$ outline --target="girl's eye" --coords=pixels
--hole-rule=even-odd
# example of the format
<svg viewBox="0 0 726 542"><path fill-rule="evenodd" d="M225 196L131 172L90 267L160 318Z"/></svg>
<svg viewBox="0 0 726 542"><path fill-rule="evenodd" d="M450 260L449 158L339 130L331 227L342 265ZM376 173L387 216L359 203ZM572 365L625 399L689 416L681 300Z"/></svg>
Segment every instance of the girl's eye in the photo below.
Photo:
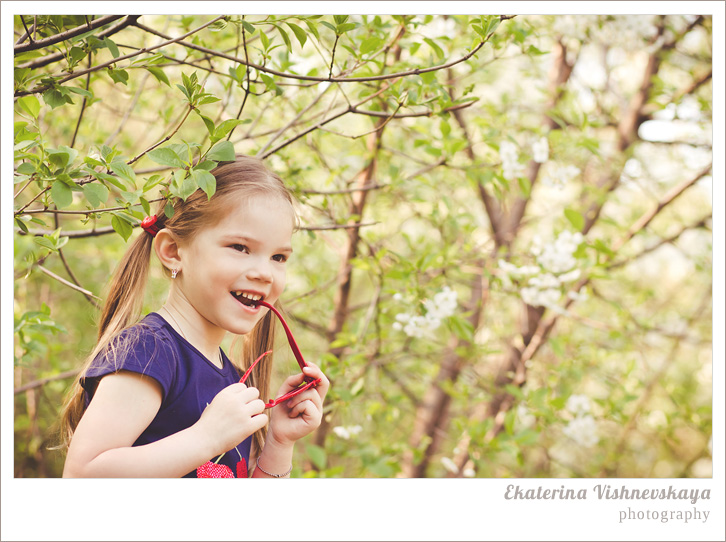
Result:
<svg viewBox="0 0 726 542"><path fill-rule="evenodd" d="M231 246L234 250L247 253L248 252L249 252L248 248L244 245L240 244L235 244Z"/></svg>
<svg viewBox="0 0 726 542"><path fill-rule="evenodd" d="M273 255L273 260L277 262L283 263L287 261L287 256L286 256L282 254L278 254L274 256Z"/></svg>

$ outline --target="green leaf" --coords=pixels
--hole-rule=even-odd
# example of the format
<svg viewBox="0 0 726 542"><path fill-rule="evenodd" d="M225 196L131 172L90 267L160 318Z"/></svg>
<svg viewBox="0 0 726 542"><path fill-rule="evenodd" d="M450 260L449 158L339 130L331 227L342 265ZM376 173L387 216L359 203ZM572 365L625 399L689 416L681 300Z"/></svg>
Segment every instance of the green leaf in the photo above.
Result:
<svg viewBox="0 0 726 542"><path fill-rule="evenodd" d="M198 105L203 105L216 102L221 100L217 97L212 95L206 95L198 101Z"/></svg>
<svg viewBox="0 0 726 542"><path fill-rule="evenodd" d="M318 469L323 470L325 467L327 460L327 456L325 451L322 447L312 444L306 444L305 446L307 454L313 463Z"/></svg>
<svg viewBox="0 0 726 542"><path fill-rule="evenodd" d="M73 198L71 188L61 181L55 181L51 188L51 197L59 209L67 208L72 202Z"/></svg>
<svg viewBox="0 0 726 542"><path fill-rule="evenodd" d="M37 118L40 110L40 104L37 98L32 95L19 98L17 102L20 107L34 118Z"/></svg>
<svg viewBox="0 0 726 542"><path fill-rule="evenodd" d="M106 202L110 191L102 184L98 183L89 183L83 186L83 191L86 198L91 205L95 208Z"/></svg>
<svg viewBox="0 0 726 542"><path fill-rule="evenodd" d="M107 47L113 56L115 58L119 58L120 54L119 50L115 43L110 38L106 37L103 41L105 47Z"/></svg>
<svg viewBox="0 0 726 542"><path fill-rule="evenodd" d="M49 163L53 166L57 168L65 168L68 164L70 160L70 155L67 151L58 149L47 149L46 153L48 156Z"/></svg>
<svg viewBox="0 0 726 542"><path fill-rule="evenodd" d="M147 66L146 69L148 71L160 82L170 87L170 82L168 78L162 69L157 67L151 67Z"/></svg>
<svg viewBox="0 0 726 542"><path fill-rule="evenodd" d="M326 21L320 21L320 25L321 24L327 27L337 34L337 31L336 26L335 26L330 23Z"/></svg>
<svg viewBox="0 0 726 542"><path fill-rule="evenodd" d="M304 30L299 26L295 24L290 22L285 22L292 30L300 44L303 48L307 39L307 36Z"/></svg>
<svg viewBox="0 0 726 542"><path fill-rule="evenodd" d="M346 22L349 17L348 15L334 15L334 20L336 24L336 25L340 25Z"/></svg>
<svg viewBox="0 0 726 542"><path fill-rule="evenodd" d="M48 249L52 251L56 251L56 244L52 241L45 237L41 237L37 236L32 239L36 244L44 248Z"/></svg>
<svg viewBox="0 0 726 542"><path fill-rule="evenodd" d="M250 123L252 119L246 119L242 120L238 119L229 119L224 121L214 130L214 134L212 138L215 142L223 138L238 125Z"/></svg>
<svg viewBox="0 0 726 542"><path fill-rule="evenodd" d="M577 231L582 231L583 227L584 229L585 222L584 218L581 213L568 208L564 210L565 216L570 223Z"/></svg>
<svg viewBox="0 0 726 542"><path fill-rule="evenodd" d="M360 52L363 54L367 54L372 52L378 49L382 44L383 40L377 37L371 37L364 40L363 41L360 46Z"/></svg>
<svg viewBox="0 0 726 542"><path fill-rule="evenodd" d="M140 196L139 200L142 207L144 211L147 216L151 215L151 210L149 202L144 198Z"/></svg>
<svg viewBox="0 0 726 542"><path fill-rule="evenodd" d="M116 83L121 83L127 86L128 82L129 75L127 71L122 69L114 69L108 68L108 73L112 80Z"/></svg>
<svg viewBox="0 0 726 542"><path fill-rule="evenodd" d="M343 24L339 24L336 29L336 33L341 35L345 33L358 27L360 25L357 23L345 23Z"/></svg>
<svg viewBox="0 0 726 542"><path fill-rule="evenodd" d="M200 110L195 110L203 121L207 129L210 136L214 134L215 127L214 122L210 118L205 116L198 111Z"/></svg>
<svg viewBox="0 0 726 542"><path fill-rule="evenodd" d="M63 96L58 90L54 89L50 89L45 91L42 96L45 103L54 109L67 103L72 103L69 98Z"/></svg>
<svg viewBox="0 0 726 542"><path fill-rule="evenodd" d="M23 221L16 217L15 220L17 226L25 233L29 233L27 226Z"/></svg>
<svg viewBox="0 0 726 542"><path fill-rule="evenodd" d="M168 147L154 149L148 153L150 159L159 164L174 167L185 167L185 164L175 151Z"/></svg>
<svg viewBox="0 0 726 542"><path fill-rule="evenodd" d="M32 163L28 162L23 162L25 163L20 164L17 169L17 172L24 175L31 175L36 172L36 168L35 167Z"/></svg>
<svg viewBox="0 0 726 542"><path fill-rule="evenodd" d="M143 187L142 192L147 192L152 188L160 183L163 179L162 175L155 174L148 178Z"/></svg>
<svg viewBox="0 0 726 542"><path fill-rule="evenodd" d="M72 86L69 86L61 88L67 89L70 92L81 95L88 99L92 99L93 98L93 94L87 90Z"/></svg>
<svg viewBox="0 0 726 542"><path fill-rule="evenodd" d="M172 218L174 213L174 207L171 201L167 201L167 202L164 208L164 213L167 218Z"/></svg>
<svg viewBox="0 0 726 542"><path fill-rule="evenodd" d="M284 29L280 26L275 25L281 36L289 52L292 52L291 42L287 33Z"/></svg>
<svg viewBox="0 0 726 542"><path fill-rule="evenodd" d="M86 56L86 52L81 48L76 46L72 46L70 51L71 63L75 65L77 63L81 60Z"/></svg>
<svg viewBox="0 0 726 542"><path fill-rule="evenodd" d="M110 169L119 176L119 177L128 182L135 187L136 180L136 176L134 171L129 165L122 161L117 160L110 163L109 165Z"/></svg>
<svg viewBox="0 0 726 542"><path fill-rule="evenodd" d="M206 160L211 160L219 162L224 161L233 161L235 158L235 153L233 144L228 141L221 141L215 145L208 152L205 157Z"/></svg>
<svg viewBox="0 0 726 542"><path fill-rule="evenodd" d="M263 48L266 52L268 50L270 45L270 41L265 32L261 31L259 35L263 46Z"/></svg>
<svg viewBox="0 0 726 542"><path fill-rule="evenodd" d="M243 20L242 23L244 30L250 34L254 34L256 30L256 28L251 24L245 20Z"/></svg>
<svg viewBox="0 0 726 542"><path fill-rule="evenodd" d="M443 59L444 57L444 53L440 46L433 41L432 39L428 38L424 38L424 42L434 49L436 55L439 59Z"/></svg>
<svg viewBox="0 0 726 542"><path fill-rule="evenodd" d="M320 38L319 33L315 24L307 20L305 20L306 25L311 33L313 34L318 41L320 41Z"/></svg>
<svg viewBox="0 0 726 542"><path fill-rule="evenodd" d="M111 224L114 230L127 242L133 231L133 227L125 219L121 219L118 214L114 214L111 220Z"/></svg>
<svg viewBox="0 0 726 542"><path fill-rule="evenodd" d="M216 190L216 180L214 176L206 170L200 169L195 169L190 173L197 186L202 189L207 195L209 200L213 196Z"/></svg>

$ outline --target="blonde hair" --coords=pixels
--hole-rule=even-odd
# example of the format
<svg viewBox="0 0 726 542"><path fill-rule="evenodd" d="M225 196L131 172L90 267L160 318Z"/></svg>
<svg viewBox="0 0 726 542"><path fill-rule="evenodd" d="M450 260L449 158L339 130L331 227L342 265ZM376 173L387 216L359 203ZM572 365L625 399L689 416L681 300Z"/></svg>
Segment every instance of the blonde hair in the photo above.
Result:
<svg viewBox="0 0 726 542"><path fill-rule="evenodd" d="M80 383L98 354L107 348L106 356L113 360L123 355L127 341L121 346L114 339L125 329L137 324L140 316L147 280L153 237L142 231L126 252L114 273L100 318L97 344L86 359L76 380L66 399L61 416L61 447L67 447L85 409L84 390ZM163 199L157 210L157 225L172 231L181 242L191 239L201 228L216 226L231 205L239 202L239 198L263 195L282 198L289 206L295 227L297 223L297 216L294 210L292 197L279 176L267 169L259 159L238 155L235 161L224 163L211 171L216 179L216 192L210 199L200 188L185 200L176 199L172 218L167 218L163 210L166 203ZM243 373L259 355L273 347L275 331L272 311L268 312L245 337L238 336L233 343L233 351L240 355L230 354L230 360ZM272 370L271 354L255 367L247 381L247 385L257 387L263 400L267 403ZM266 426L254 434L252 451L255 456L261 452L267 432ZM281 311L279 301L274 304Z"/></svg>

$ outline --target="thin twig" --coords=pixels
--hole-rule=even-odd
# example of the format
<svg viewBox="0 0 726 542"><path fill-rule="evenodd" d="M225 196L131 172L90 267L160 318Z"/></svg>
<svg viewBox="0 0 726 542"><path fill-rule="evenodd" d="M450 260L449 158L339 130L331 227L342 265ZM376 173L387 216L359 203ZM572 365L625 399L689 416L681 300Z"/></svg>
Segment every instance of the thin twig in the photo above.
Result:
<svg viewBox="0 0 726 542"><path fill-rule="evenodd" d="M132 159L126 164L130 165L142 157L146 154L170 139L175 135L184 123L194 108L190 105L186 113L181 120L173 132Z"/></svg>
<svg viewBox="0 0 726 542"><path fill-rule="evenodd" d="M77 122L71 142L69 147L73 148L75 143L78 132L86 107L87 99L85 95L82 101L80 114ZM86 78L85 89L87 91L89 90L90 80L90 73L88 73ZM88 52L88 63L90 69L92 60L92 52Z"/></svg>
<svg viewBox="0 0 726 542"><path fill-rule="evenodd" d="M29 382L26 384L15 389L13 394L15 395L34 389L41 387L49 383L54 381L67 379L75 376L79 373L79 369L72 369L56 375Z"/></svg>
<svg viewBox="0 0 726 542"><path fill-rule="evenodd" d="M102 299L91 292L66 280L52 272L43 266L41 265L36 266L43 272L52 278L73 289L82 293L87 296L90 296L98 300Z"/></svg>
<svg viewBox="0 0 726 542"><path fill-rule="evenodd" d="M375 76L359 77L324 77L308 76L276 71L251 62L247 62L242 59L193 44L187 42L179 41L179 44L188 48L220 57L229 60L249 66L259 71L280 77L307 81L324 82L354 82L377 81L392 79L436 71L447 68L468 60L486 44L490 36L481 41L474 49L464 56L458 59L446 64L400 72ZM169 37L138 22L134 24L142 29L155 34L166 39Z"/></svg>
<svg viewBox="0 0 726 542"><path fill-rule="evenodd" d="M82 288L66 259L64 253L62 249L58 249L58 253L66 271L73 282L73 283ZM97 308L100 308L99 304L96 301L92 295L87 294L84 288L82 292L88 301Z"/></svg>
<svg viewBox="0 0 726 542"><path fill-rule="evenodd" d="M313 190L300 190L299 193L307 195L333 195L348 194L357 192L361 191L374 190L385 188L391 185L386 184L379 184L375 182L374 183L366 186L345 189L325 191Z"/></svg>
<svg viewBox="0 0 726 542"><path fill-rule="evenodd" d="M310 133L322 126L354 110L359 106L377 97L390 88L390 84L384 84L380 90L366 97L354 106L350 106L342 110L338 113L322 121L285 141L273 149L258 156L262 159L264 159L280 150L288 145Z"/></svg>
<svg viewBox="0 0 726 542"><path fill-rule="evenodd" d="M355 229L360 227L371 226L379 224L379 222L359 222L361 223L356 223L336 225L307 226L303 226L298 229L303 230L316 231L325 230L352 229Z"/></svg>
<svg viewBox="0 0 726 542"><path fill-rule="evenodd" d="M25 29L26 33L22 35L21 36L18 40L15 45L19 45L27 38L29 39L30 43L34 43L34 41L30 35L31 31L28 28L26 24L22 15L20 15L20 17L22 24ZM33 27L34 29L34 24Z"/></svg>

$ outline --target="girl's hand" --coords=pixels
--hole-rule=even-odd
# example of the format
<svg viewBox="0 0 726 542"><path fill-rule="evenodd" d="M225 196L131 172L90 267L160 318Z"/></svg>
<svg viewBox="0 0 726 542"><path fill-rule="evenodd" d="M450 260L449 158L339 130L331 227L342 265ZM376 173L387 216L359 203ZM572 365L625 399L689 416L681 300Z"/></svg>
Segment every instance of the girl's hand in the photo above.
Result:
<svg viewBox="0 0 726 542"><path fill-rule="evenodd" d="M322 420L323 402L330 385L329 381L318 366L308 362L308 367L304 368L302 373L289 377L282 385L276 396L278 397L296 388L303 382L304 376L321 379L320 384L282 403L271 409L270 426L268 438L283 446L291 445L297 440L314 431L320 424Z"/></svg>
<svg viewBox="0 0 726 542"><path fill-rule="evenodd" d="M259 389L240 383L235 383L221 390L203 412L197 424L213 447L212 455L216 455L230 450L258 430L267 424L268 418L264 411L264 402L259 399Z"/></svg>

